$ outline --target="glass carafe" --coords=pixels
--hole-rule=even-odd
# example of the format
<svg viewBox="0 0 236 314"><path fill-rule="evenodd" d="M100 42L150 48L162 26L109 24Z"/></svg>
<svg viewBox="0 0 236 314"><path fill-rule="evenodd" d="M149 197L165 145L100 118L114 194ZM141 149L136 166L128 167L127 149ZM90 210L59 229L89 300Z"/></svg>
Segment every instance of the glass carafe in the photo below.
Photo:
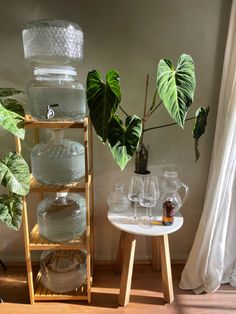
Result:
<svg viewBox="0 0 236 314"><path fill-rule="evenodd" d="M45 184L58 185L62 185L78 181L85 175L85 169L84 146L80 143L68 140L63 138L63 130L59 129L54 129L52 138L45 142L42 142L34 146L31 153L31 157L32 173L35 178L41 183Z"/></svg>
<svg viewBox="0 0 236 314"><path fill-rule="evenodd" d="M69 251L65 251L43 251L41 257L40 266L40 270L42 282L44 286L50 290L55 292L60 293L71 291L78 288L85 282L86 278L86 253L80 250Z"/></svg>
<svg viewBox="0 0 236 314"><path fill-rule="evenodd" d="M39 229L39 234L47 239L51 241L58 242L65 242L73 239L77 237L82 236L85 231L86 225L86 210L85 199L83 195L76 193L59 192L54 196L49 196L45 198L38 204L37 211L37 221Z"/></svg>
<svg viewBox="0 0 236 314"><path fill-rule="evenodd" d="M129 200L126 192L125 191L125 185L120 183L115 183L113 186L113 190L112 192L108 194L107 201L108 205L110 210L118 212L120 212L124 211L128 209L130 205L130 201Z"/></svg>
<svg viewBox="0 0 236 314"><path fill-rule="evenodd" d="M169 170L164 170L160 181L160 193L161 191L160 199L160 203L162 204L171 199L174 204L175 212L175 213L179 211L181 207L188 197L189 193L189 187L180 180L178 176L178 172L176 170L172 169L167 169Z"/></svg>

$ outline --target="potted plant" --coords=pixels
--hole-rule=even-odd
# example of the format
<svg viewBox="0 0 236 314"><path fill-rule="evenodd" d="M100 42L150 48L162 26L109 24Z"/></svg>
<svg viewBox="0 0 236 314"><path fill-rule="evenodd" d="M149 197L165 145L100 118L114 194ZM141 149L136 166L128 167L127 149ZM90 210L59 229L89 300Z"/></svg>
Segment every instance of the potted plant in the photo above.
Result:
<svg viewBox="0 0 236 314"><path fill-rule="evenodd" d="M5 156L0 156L0 184L7 189L7 193L0 194L0 220L9 227L15 230L19 229L21 224L23 208L22 197L26 195L29 191L29 181L30 175L28 166L23 157L15 152L10 152ZM0 126L21 139L24 139L25 134L24 125L24 108L22 103L16 99L10 97L22 92L12 88L0 88Z"/></svg>
<svg viewBox="0 0 236 314"><path fill-rule="evenodd" d="M183 128L186 121L194 119L193 131L192 132L195 143L195 149L196 161L199 157L198 140L205 131L209 111L209 107L205 108L201 107L197 109L195 117L186 118L189 109L193 102L196 84L194 64L191 56L183 53L179 58L176 69L170 59L161 59L157 67L157 72L156 87L151 105L147 105L148 81L148 75L146 86L144 108L144 113L141 119L136 115L128 115L126 111L120 106L121 96L121 92L118 72L111 70L106 74L106 82L103 82L102 78L99 72L95 70L89 72L87 78L87 100L90 111L90 117L95 130L98 136L103 143L108 142L112 155L119 167L123 170L131 158L136 154L136 172L141 174L148 173L147 165L148 157L148 150L144 142L144 136L147 132L158 128L167 127L176 124ZM163 104L174 122L169 124L146 128L147 121L150 117ZM117 112L118 108L127 116L124 123ZM158 95L160 100L157 104Z"/></svg>

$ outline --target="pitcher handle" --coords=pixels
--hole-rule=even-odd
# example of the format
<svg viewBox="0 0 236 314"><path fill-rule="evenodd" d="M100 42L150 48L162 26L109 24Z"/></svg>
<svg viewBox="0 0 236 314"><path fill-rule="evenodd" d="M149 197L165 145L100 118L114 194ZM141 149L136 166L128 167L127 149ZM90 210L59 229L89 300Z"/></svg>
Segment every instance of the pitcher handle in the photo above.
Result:
<svg viewBox="0 0 236 314"><path fill-rule="evenodd" d="M185 190L185 194L182 200L182 204L181 207L187 199L189 195L189 187L185 184L181 182L180 183L178 189L178 190L182 188L186 189Z"/></svg>

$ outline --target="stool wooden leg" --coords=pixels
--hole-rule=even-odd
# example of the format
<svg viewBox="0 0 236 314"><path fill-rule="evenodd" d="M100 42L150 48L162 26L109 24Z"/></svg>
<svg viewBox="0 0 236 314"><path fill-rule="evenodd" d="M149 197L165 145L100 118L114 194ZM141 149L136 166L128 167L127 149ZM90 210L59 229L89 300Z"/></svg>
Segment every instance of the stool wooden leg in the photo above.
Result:
<svg viewBox="0 0 236 314"><path fill-rule="evenodd" d="M169 249L168 235L162 235L164 236L160 236L160 248L161 262L162 278L163 288L164 298L167 303L172 303L174 299L173 287L172 278L171 265Z"/></svg>
<svg viewBox="0 0 236 314"><path fill-rule="evenodd" d="M153 270L158 271L161 269L160 256L160 241L159 237L152 237L152 266Z"/></svg>
<svg viewBox="0 0 236 314"><path fill-rule="evenodd" d="M136 240L134 235L133 234L125 233L125 238L124 236L125 242L124 250L123 265L122 270L120 287L119 304L122 306L126 306L129 302L131 285L133 269L134 258L135 252Z"/></svg>
<svg viewBox="0 0 236 314"><path fill-rule="evenodd" d="M123 231L121 231L119 245L117 255L115 267L115 269L117 273L121 273L122 269L123 260L124 256L125 237L125 232Z"/></svg>

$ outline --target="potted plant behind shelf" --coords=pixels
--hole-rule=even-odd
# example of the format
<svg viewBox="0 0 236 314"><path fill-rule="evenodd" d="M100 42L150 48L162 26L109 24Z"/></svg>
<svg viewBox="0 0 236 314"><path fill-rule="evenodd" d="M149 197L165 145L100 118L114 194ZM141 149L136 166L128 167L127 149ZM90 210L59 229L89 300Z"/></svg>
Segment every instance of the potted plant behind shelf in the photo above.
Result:
<svg viewBox="0 0 236 314"><path fill-rule="evenodd" d="M148 81L147 75L143 116L140 118L136 115L129 115L120 104L121 100L121 92L118 72L111 70L106 73L106 82L103 82L102 78L99 72L95 70L89 72L87 78L87 101L90 112L91 121L98 136L104 144L108 142L112 155L119 167L123 170L131 158L136 154L135 172L142 174L149 173L147 168L148 156L148 149L144 142L144 135L148 131L155 129L177 125L183 129L186 121L194 119L192 134L195 141L195 150L196 162L199 157L198 142L199 138L204 134L208 116L209 108L199 107L196 112L195 117L185 118L193 101L196 84L194 64L191 56L183 53L179 58L176 69L170 59L161 59L157 67L157 72L156 87L151 105L147 105ZM174 121L173 123L146 128L146 123L150 116L163 104L169 114ZM118 108L127 116L124 123L117 112ZM160 101L156 102L159 95Z"/></svg>
<svg viewBox="0 0 236 314"><path fill-rule="evenodd" d="M5 157L1 156L0 163L0 184L8 190L8 194L0 194L0 220L9 227L15 230L19 230L21 224L23 208L22 196L26 196L29 191L29 181L30 175L28 166L23 157L15 152L9 152ZM25 135L24 124L24 116L25 116L23 104L17 100L10 97L17 94L23 93L13 88L0 88L0 126L21 139L24 139Z"/></svg>

